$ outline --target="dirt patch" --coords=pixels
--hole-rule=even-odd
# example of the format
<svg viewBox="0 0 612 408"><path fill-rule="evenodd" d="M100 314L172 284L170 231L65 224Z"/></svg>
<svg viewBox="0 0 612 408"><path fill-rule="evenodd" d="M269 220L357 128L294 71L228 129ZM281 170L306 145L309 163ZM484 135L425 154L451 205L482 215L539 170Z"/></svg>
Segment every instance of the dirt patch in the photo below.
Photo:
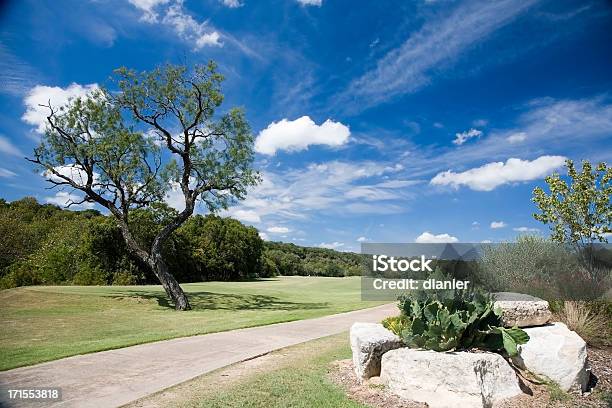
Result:
<svg viewBox="0 0 612 408"><path fill-rule="evenodd" d="M522 388L525 394L505 401L498 406L505 408L548 408L552 407L565 408L612 408L612 368L610 363L612 359L612 348L600 349L590 348L588 352L592 375L590 391L581 396L563 392L557 388L544 384L535 384L526 378L522 380ZM329 378L344 390L351 399L371 407L380 408L390 408L394 407L405 408L426 407L427 405L412 401L404 400L389 392L376 376L362 384L354 374L351 360L340 360L332 363L329 372Z"/></svg>

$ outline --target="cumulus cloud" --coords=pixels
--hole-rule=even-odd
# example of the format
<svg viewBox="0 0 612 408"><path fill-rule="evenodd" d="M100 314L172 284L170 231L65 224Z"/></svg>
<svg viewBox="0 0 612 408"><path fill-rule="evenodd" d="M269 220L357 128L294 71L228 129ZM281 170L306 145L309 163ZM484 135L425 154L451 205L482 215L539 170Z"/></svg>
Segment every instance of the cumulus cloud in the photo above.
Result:
<svg viewBox="0 0 612 408"><path fill-rule="evenodd" d="M0 168L0 178L6 178L15 177L17 174L10 170L4 168Z"/></svg>
<svg viewBox="0 0 612 408"><path fill-rule="evenodd" d="M255 150L260 153L268 155L273 155L279 150L283 150L293 152L307 149L311 145L323 145L335 147L343 145L348 141L350 133L348 126L339 122L335 122L329 119L320 125L318 125L308 116L304 116L292 121L284 119L278 122L273 122L265 129L260 132L255 142Z"/></svg>
<svg viewBox="0 0 612 408"><path fill-rule="evenodd" d="M456 137L453 141L453 144L457 145L461 145L463 144L470 139L478 137L480 137L483 133L482 131L472 128L467 131L456 133Z"/></svg>
<svg viewBox="0 0 612 408"><path fill-rule="evenodd" d="M458 242L458 238L447 233L439 234L435 235L431 233L426 231L424 232L415 239L415 243L453 243Z"/></svg>
<svg viewBox="0 0 612 408"><path fill-rule="evenodd" d="M505 222L501 221L494 221L490 223L490 228L493 229L497 229L504 228L508 225Z"/></svg>
<svg viewBox="0 0 612 408"><path fill-rule="evenodd" d="M26 107L26 112L22 115L21 119L25 122L35 127L37 133L44 133L47 123L47 117L49 113L49 109L41 105L48 105L50 101L51 106L56 107L64 106L72 99L86 96L100 87L96 84L81 85L76 83L72 83L66 88L37 85L30 90L24 99L24 103Z"/></svg>
<svg viewBox="0 0 612 408"><path fill-rule="evenodd" d="M539 179L547 175L564 164L566 158L562 156L552 156L544 155L532 161L515 158L510 158L505 162L494 162L462 172L456 173L450 170L439 173L429 182L433 185L448 185L457 188L463 185L477 191L490 191L504 184L516 182L521 182Z"/></svg>
<svg viewBox="0 0 612 408"><path fill-rule="evenodd" d="M513 228L514 231L519 232L525 233L526 232L537 232L541 231L537 228L533 228L527 227L522 226L522 227Z"/></svg>
<svg viewBox="0 0 612 408"><path fill-rule="evenodd" d="M322 5L322 0L297 0L297 2L301 4L303 6L316 6L321 7Z"/></svg>
<svg viewBox="0 0 612 408"><path fill-rule="evenodd" d="M221 35L209 26L208 22L198 22L184 7L183 0L130 0L130 3L143 12L141 20L151 24L160 23L171 28L179 38L188 43L192 44L196 51L206 46L223 46L220 40ZM238 3L238 0L225 0L224 3Z"/></svg>
<svg viewBox="0 0 612 408"><path fill-rule="evenodd" d="M261 222L261 218L260 217L255 211L251 210L239 210L241 209L231 212L230 211L230 216L238 220L245 222L253 223L257 223Z"/></svg>
<svg viewBox="0 0 612 408"><path fill-rule="evenodd" d="M362 236L356 239L358 240L355 241L360 242L366 242L370 240L364 236Z"/></svg>
<svg viewBox="0 0 612 408"><path fill-rule="evenodd" d="M336 242L328 243L322 242L317 246L321 248L332 249L336 250L344 246L345 244L341 242Z"/></svg>
<svg viewBox="0 0 612 408"><path fill-rule="evenodd" d="M87 183L87 173L83 169L78 166L73 165L54 166L54 170L61 175L68 178L78 185L83 186ZM55 174L47 170L46 170L41 174L48 179L57 182L62 182L67 181L60 177L56 176ZM93 182L96 183L99 178L99 173L93 172Z"/></svg>
<svg viewBox="0 0 612 408"><path fill-rule="evenodd" d="M0 152L10 155L17 156L23 156L23 155L17 147L8 139L2 136L0 136Z"/></svg>
<svg viewBox="0 0 612 408"><path fill-rule="evenodd" d="M290 230L289 228L280 226L271 226L273 227L268 227L266 230L267 232L275 234L285 234L289 232Z"/></svg>
<svg viewBox="0 0 612 408"><path fill-rule="evenodd" d="M269 240L269 237L267 233L263 232L260 232L258 233L260 237L263 240L267 240L265 241Z"/></svg>
<svg viewBox="0 0 612 408"><path fill-rule="evenodd" d="M94 203L86 202L78 204L70 205L71 203L77 203L82 201L82 197L78 195L70 193L63 191L58 191L55 196L47 197L45 198L45 202L63 207L69 206L73 209L92 209L95 205Z"/></svg>

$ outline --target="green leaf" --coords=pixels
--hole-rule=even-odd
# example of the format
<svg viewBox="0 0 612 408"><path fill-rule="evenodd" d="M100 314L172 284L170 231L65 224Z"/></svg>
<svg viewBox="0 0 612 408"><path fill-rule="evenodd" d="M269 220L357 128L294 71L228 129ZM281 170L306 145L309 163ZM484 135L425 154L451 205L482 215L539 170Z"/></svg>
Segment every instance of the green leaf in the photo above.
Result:
<svg viewBox="0 0 612 408"><path fill-rule="evenodd" d="M508 334L504 329L501 333L502 335L503 344L504 348L508 354L508 355L512 357L517 355L518 353L517 349L517 345L513 337Z"/></svg>

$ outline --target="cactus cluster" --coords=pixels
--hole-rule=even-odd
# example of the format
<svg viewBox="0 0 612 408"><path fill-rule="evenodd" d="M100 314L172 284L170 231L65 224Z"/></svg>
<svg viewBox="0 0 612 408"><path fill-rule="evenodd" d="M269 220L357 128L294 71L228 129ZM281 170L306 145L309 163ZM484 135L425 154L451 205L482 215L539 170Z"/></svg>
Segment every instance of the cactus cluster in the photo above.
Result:
<svg viewBox="0 0 612 408"><path fill-rule="evenodd" d="M517 327L504 328L501 322L501 310L494 308L494 304L489 295L476 291L442 291L438 292L416 292L400 297L399 307L401 312L399 316L385 319L382 325L401 337L406 346L414 348L422 348L437 351L447 351L455 349L478 349L494 351L504 350L510 356L515 356L517 352L517 345L526 343L529 339L528 333Z"/></svg>

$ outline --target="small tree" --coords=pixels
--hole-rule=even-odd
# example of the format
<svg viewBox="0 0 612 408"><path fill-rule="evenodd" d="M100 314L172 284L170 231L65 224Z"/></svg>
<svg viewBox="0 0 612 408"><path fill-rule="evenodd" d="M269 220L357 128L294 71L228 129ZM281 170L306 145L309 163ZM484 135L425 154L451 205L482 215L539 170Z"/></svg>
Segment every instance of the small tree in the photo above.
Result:
<svg viewBox="0 0 612 408"><path fill-rule="evenodd" d="M588 255L587 266L592 267L590 256L592 244L599 242L607 242L607 236L612 230L612 167L608 168L605 162L599 163L594 172L590 162L582 161L582 171L578 173L572 160L566 160L567 174L570 180L569 185L557 172L545 178L551 194L546 194L540 187L536 187L533 192L533 200L542 212L534 214L535 219L551 226L552 233L551 237L553 241L572 245L582 255Z"/></svg>
<svg viewBox="0 0 612 408"><path fill-rule="evenodd" d="M170 274L162 256L162 247L167 238L192 215L198 202L203 202L210 212L226 207L234 200L244 198L247 188L257 183L260 177L252 168L253 154L253 137L242 110L235 108L218 117L215 112L224 99L221 90L222 75L217 72L214 62L205 66L197 65L192 72L183 66L167 65L149 72L138 73L123 67L115 71L118 93L101 88L85 97L73 99L66 106L55 107L49 102L46 132L31 161L44 169L44 174L54 186L66 186L84 192L82 201L68 203L68 206L85 202L95 202L107 209L117 222L129 251L153 271L178 311L191 309L187 297L174 277ZM142 246L135 240L130 228L132 211L161 203L170 189L182 196L184 207L156 235L149 249Z"/></svg>

